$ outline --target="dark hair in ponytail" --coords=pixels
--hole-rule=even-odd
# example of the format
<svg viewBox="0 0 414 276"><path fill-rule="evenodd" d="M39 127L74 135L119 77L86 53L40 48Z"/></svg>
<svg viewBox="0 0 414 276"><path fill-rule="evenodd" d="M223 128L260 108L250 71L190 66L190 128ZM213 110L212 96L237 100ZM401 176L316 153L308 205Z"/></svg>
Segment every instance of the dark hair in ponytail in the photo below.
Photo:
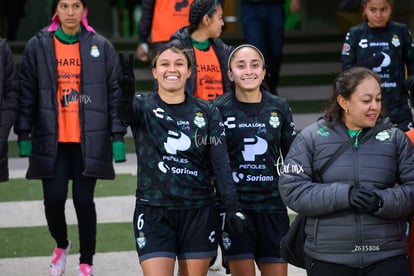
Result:
<svg viewBox="0 0 414 276"><path fill-rule="evenodd" d="M379 86L382 82L380 77L376 73L369 69L361 67L352 67L338 74L332 84L333 92L330 100L326 109L324 113L324 117L327 122L333 123L341 119L343 111L340 105L338 104L337 99L339 95L346 99L350 99L351 95L356 91L358 85L364 80L368 78L374 78L378 82Z"/></svg>
<svg viewBox="0 0 414 276"><path fill-rule="evenodd" d="M190 8L189 17L189 33L193 33L197 28L199 24L202 20L205 15L211 17L211 15L215 12L216 8L217 5L221 5L221 2L216 0L196 0L191 4Z"/></svg>

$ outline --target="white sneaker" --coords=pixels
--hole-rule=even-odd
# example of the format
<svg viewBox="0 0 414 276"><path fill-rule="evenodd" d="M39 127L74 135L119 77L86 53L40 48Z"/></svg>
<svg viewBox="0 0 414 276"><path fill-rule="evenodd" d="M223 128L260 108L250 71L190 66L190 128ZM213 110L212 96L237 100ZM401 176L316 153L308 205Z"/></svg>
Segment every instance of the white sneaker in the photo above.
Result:
<svg viewBox="0 0 414 276"><path fill-rule="evenodd" d="M67 256L68 256L71 249L71 243L72 242L68 241L68 245L66 249L59 248L55 248L52 255L52 259L50 264L49 267L50 275L53 276L60 276L64 274L65 268Z"/></svg>

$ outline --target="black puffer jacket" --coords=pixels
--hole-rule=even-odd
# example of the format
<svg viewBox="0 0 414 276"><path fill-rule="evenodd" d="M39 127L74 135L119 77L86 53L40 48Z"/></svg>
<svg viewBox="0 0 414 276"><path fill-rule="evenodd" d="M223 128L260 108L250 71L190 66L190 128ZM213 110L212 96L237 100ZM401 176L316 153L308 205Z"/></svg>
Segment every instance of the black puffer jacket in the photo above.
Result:
<svg viewBox="0 0 414 276"><path fill-rule="evenodd" d="M8 138L11 128L14 124L18 103L18 83L16 75L16 69L11 50L5 39L0 39L0 183L9 180L8 163Z"/></svg>
<svg viewBox="0 0 414 276"><path fill-rule="evenodd" d="M137 29L139 40L141 42L148 43L149 37L150 37L154 10L155 0L142 0L141 3L141 16Z"/></svg>
<svg viewBox="0 0 414 276"><path fill-rule="evenodd" d="M81 72L80 106L81 142L83 157L83 176L107 179L111 179L115 176L113 167L111 138L117 140L126 133L126 129L122 126L117 114L117 104L120 91L118 80L120 72L119 62L113 45L105 38L98 34L84 30L78 34L82 67ZM30 133L33 146L32 154L29 160L29 168L26 177L39 179L53 177L58 143L58 130L57 67L54 47L53 34L45 28L28 41L25 48L19 72L19 78L21 89L19 112L16 123L15 131L20 139Z"/></svg>
<svg viewBox="0 0 414 276"><path fill-rule="evenodd" d="M176 41L186 49L190 50L193 61L192 68L191 76L187 81L185 86L185 90L190 92L195 93L196 87L197 71L195 55L193 46L191 42L191 38L187 26L176 31L171 37L170 41ZM223 84L223 92L227 91L231 91L231 83L227 75L228 65L227 67L228 58L230 54L234 47L224 43L221 39L217 38L214 39L210 39L210 45L214 50L217 56L222 74Z"/></svg>
<svg viewBox="0 0 414 276"><path fill-rule="evenodd" d="M406 226L407 218L414 210L414 161L413 148L405 133L389 124L380 124L378 128L363 130L358 137L359 146L349 146L322 174L323 183L312 182L313 176L329 159L340 146L350 138L344 125L339 123L332 127L327 126L325 121L321 120L303 130L295 139L285 160L284 173L280 176L279 187L282 198L291 209L307 216L305 252L311 258L358 268L364 268L374 263L396 256L408 254L408 243L406 235ZM383 206L373 214L361 213L351 209L349 202L349 193L351 186L369 189L382 198Z"/></svg>
<svg viewBox="0 0 414 276"><path fill-rule="evenodd" d="M258 4L275 5L283 5L285 4L285 0L241 0L242 5L243 4L245 3L252 4Z"/></svg>

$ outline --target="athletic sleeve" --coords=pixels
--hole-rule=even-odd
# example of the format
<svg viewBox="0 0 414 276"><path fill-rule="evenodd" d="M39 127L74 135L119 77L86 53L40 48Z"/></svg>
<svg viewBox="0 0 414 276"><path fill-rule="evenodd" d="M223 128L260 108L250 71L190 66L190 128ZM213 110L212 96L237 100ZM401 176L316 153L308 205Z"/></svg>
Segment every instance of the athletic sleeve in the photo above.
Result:
<svg viewBox="0 0 414 276"><path fill-rule="evenodd" d="M151 32L152 22L154 9L155 1L156 0L142 0L141 3L141 11L142 11L140 20L138 24L138 30L139 42L145 43L149 43L148 42Z"/></svg>
<svg viewBox="0 0 414 276"><path fill-rule="evenodd" d="M404 39L405 37L404 46L404 50L403 52L405 64L407 68L407 72L408 76L414 78L414 43L413 39L412 34L409 28L405 28L404 31Z"/></svg>
<svg viewBox="0 0 414 276"><path fill-rule="evenodd" d="M342 70L345 70L355 65L356 61L356 52L355 54L356 48L354 34L350 31L346 34L344 43L342 49L341 56L340 60L342 65Z"/></svg>
<svg viewBox="0 0 414 276"><path fill-rule="evenodd" d="M235 186L233 181L230 164L227 148L224 124L223 124L220 113L216 107L214 107L212 113L210 124L210 133L209 154L210 161L214 172L216 177L217 187L220 194L223 200L223 202L227 208L237 206L239 206L239 203Z"/></svg>
<svg viewBox="0 0 414 276"><path fill-rule="evenodd" d="M283 104L284 108L284 120L282 125L281 136L282 134L281 141L281 150L284 158L287 154L292 143L296 136L295 123L294 125L293 117L291 111L291 109L287 101L285 100Z"/></svg>

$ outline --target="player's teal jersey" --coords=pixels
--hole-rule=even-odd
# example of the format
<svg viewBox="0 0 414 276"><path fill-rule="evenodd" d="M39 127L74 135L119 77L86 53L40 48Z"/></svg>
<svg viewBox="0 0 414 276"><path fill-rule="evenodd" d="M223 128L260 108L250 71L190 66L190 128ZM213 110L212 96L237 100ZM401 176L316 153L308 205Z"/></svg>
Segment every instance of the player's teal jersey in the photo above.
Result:
<svg viewBox="0 0 414 276"><path fill-rule="evenodd" d="M286 209L279 195L278 186L279 168L283 162L281 155L286 155L289 148L296 135L294 124L290 108L286 100L263 91L261 103L242 103L237 100L234 93L225 93L214 102L221 112L226 130L226 137L232 171L232 176L235 183L242 209L253 209L259 212L268 213L274 213L280 211L285 213Z"/></svg>

